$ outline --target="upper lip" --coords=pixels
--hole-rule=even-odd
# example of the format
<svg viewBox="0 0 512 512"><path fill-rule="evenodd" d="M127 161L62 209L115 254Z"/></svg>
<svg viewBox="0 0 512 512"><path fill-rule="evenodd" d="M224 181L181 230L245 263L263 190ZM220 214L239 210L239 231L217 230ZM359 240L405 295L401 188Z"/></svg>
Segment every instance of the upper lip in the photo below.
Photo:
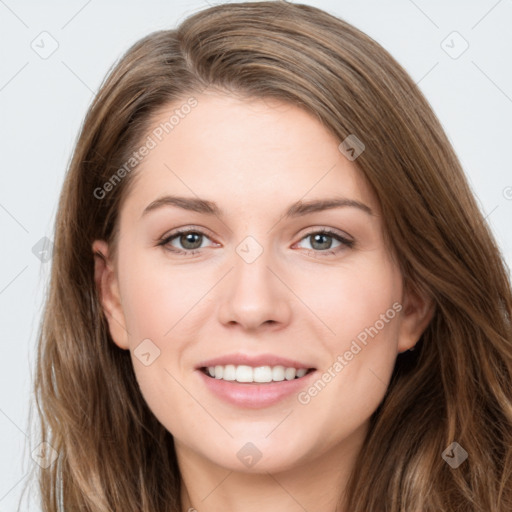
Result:
<svg viewBox="0 0 512 512"><path fill-rule="evenodd" d="M263 366L276 366L280 365L286 368L294 368L299 369L304 368L308 369L313 367L312 365L295 360L271 354L250 355L246 354L234 353L202 361L197 365L196 369L206 368L210 366L222 365L226 365L230 364L235 365L246 365L254 367Z"/></svg>

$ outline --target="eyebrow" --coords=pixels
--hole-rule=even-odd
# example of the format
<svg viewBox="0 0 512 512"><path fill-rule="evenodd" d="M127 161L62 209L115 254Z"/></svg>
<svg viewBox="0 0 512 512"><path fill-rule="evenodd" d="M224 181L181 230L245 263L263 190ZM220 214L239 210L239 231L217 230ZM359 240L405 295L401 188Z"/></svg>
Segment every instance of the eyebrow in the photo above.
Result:
<svg viewBox="0 0 512 512"><path fill-rule="evenodd" d="M284 215L285 218L293 218L316 212L343 207L352 207L357 208L373 217L374 213L371 208L362 202L352 199L340 197L327 198L307 201L299 200L289 206ZM199 213L223 217L224 213L215 202L199 198L166 195L155 200L144 209L141 218L150 212L165 206L172 206Z"/></svg>

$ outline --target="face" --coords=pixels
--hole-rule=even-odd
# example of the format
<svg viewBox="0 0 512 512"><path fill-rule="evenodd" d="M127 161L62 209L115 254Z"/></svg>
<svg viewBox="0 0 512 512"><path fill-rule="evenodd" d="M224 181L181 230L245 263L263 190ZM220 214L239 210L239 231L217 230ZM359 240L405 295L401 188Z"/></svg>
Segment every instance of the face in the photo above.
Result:
<svg viewBox="0 0 512 512"><path fill-rule="evenodd" d="M337 149L340 143L314 116L290 104L267 100L242 100L210 92L197 97L198 105L164 136L152 148L139 165L136 177L120 211L120 232L116 257L111 259L108 244L96 240L92 248L106 256L107 265L97 258L96 277L113 340L120 348L129 350L140 389L152 412L175 438L177 449L233 471L278 471L308 462L323 454L343 453L365 434L369 418L384 397L397 354L415 345L429 319L424 299L405 295L400 271L385 246L380 206L356 165ZM179 104L162 110L154 126L167 121Z"/></svg>

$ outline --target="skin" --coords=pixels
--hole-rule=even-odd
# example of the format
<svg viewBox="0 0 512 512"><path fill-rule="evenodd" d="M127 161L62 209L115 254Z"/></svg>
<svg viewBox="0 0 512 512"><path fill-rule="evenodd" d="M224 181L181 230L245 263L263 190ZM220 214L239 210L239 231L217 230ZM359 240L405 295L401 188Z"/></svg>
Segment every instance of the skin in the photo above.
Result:
<svg viewBox="0 0 512 512"><path fill-rule="evenodd" d="M156 417L173 434L183 482L184 512L193 507L199 511L334 511L367 432L369 419L385 395L397 354L414 346L432 317L432 303L425 297L405 294L399 268L385 246L379 204L354 162L349 160L337 149L340 142L313 116L295 106L274 100L246 99L210 92L197 96L198 104L140 163L133 186L121 207L118 251L114 259L106 241L96 240L91 248L105 257L96 257L96 281L114 342L122 349L129 350L142 394ZM299 403L296 393L268 408L244 409L225 402L208 391L194 367L201 361L233 352L253 354L270 353L312 363L320 375L348 350L359 333L376 322L396 302L403 307L308 404ZM354 207L334 208L290 219L281 218L290 203L330 197L334 194L363 202L373 210L374 216ZM215 201L225 212L224 218L165 205L142 216L150 203L166 193ZM185 251L201 245L193 256L174 253L156 243L180 226L200 229L207 235L191 241L178 236L166 245ZM264 252L250 265L234 250L247 235L254 237ZM158 347L161 355L146 367L133 352L145 338ZM242 464L236 454L248 441L253 443L263 455L251 468ZM327 227L356 243L350 248L333 238L317 241L310 235ZM166 121L178 103L162 109L155 124Z"/></svg>

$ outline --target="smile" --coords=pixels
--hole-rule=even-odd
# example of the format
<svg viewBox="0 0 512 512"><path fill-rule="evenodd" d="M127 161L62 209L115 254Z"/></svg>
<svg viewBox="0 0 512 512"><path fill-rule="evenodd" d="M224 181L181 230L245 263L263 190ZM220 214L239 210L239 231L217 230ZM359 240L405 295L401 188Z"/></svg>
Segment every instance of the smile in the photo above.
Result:
<svg viewBox="0 0 512 512"><path fill-rule="evenodd" d="M279 404L282 400L290 399L309 385L318 373L315 368L303 368L285 367L280 365L274 366L259 366L253 367L246 365L228 365L203 366L197 368L196 372L203 384L213 396L236 407L250 409L260 409Z"/></svg>
<svg viewBox="0 0 512 512"><path fill-rule="evenodd" d="M301 378L315 369L313 368L302 368L286 367L281 365L271 366L260 366L254 367L247 365L237 365L230 364L211 366L201 368L202 372L210 377L215 379L227 381L235 381L241 383L261 383L280 382L286 380L288 381Z"/></svg>

